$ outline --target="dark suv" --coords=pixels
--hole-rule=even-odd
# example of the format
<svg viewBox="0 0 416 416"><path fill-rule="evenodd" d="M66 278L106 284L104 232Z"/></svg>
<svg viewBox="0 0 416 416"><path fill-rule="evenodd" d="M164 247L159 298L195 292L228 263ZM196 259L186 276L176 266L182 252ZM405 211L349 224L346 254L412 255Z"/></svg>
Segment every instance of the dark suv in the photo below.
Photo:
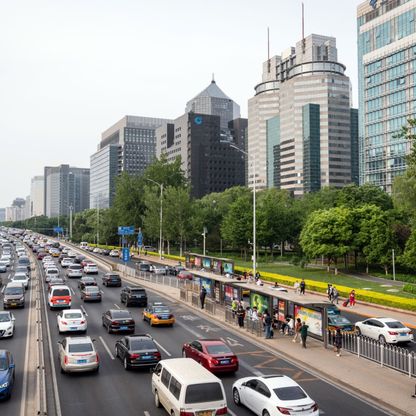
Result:
<svg viewBox="0 0 416 416"><path fill-rule="evenodd" d="M102 277L102 281L103 285L108 287L109 286L121 287L122 283L121 279L119 275L120 274L112 273L107 273Z"/></svg>
<svg viewBox="0 0 416 416"><path fill-rule="evenodd" d="M120 298L122 303L126 303L126 306L135 305L147 307L147 295L145 289L137 286L127 286L121 290Z"/></svg>

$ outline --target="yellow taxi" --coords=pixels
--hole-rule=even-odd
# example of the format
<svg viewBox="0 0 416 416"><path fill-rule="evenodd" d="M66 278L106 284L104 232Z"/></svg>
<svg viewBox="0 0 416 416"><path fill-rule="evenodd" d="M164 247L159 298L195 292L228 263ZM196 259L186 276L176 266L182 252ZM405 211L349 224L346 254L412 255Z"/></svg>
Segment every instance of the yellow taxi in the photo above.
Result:
<svg viewBox="0 0 416 416"><path fill-rule="evenodd" d="M175 322L175 317L170 311L170 310L167 306L160 302L155 302L146 308L143 312L143 320L149 322L150 326L159 325L168 325L172 326Z"/></svg>
<svg viewBox="0 0 416 416"><path fill-rule="evenodd" d="M58 249L54 248L53 248L49 250L49 254L50 253L52 257L59 257L61 253L60 252Z"/></svg>

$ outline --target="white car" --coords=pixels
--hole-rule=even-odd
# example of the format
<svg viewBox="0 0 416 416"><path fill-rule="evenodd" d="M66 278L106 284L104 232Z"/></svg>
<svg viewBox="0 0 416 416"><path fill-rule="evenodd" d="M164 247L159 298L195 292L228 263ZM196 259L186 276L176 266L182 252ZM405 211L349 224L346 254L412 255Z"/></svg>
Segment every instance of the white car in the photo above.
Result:
<svg viewBox="0 0 416 416"><path fill-rule="evenodd" d="M24 273L15 273L11 279L11 282L21 283L24 285L25 289L28 289L29 285L29 277Z"/></svg>
<svg viewBox="0 0 416 416"><path fill-rule="evenodd" d="M61 266L64 268L65 268L71 265L72 263L73 265L73 259L68 257L64 258L63 258L61 262Z"/></svg>
<svg viewBox="0 0 416 416"><path fill-rule="evenodd" d="M413 340L414 338L412 331L400 322L395 319L389 318L370 318L363 321L357 322L355 324L357 335L362 335L377 340L382 343L396 344L402 342L408 342Z"/></svg>
<svg viewBox="0 0 416 416"><path fill-rule="evenodd" d="M73 251L68 251L70 252L66 253L69 258L76 258L77 254L77 253Z"/></svg>
<svg viewBox="0 0 416 416"><path fill-rule="evenodd" d="M83 269L81 265L79 264L70 264L72 265L68 266L67 273L67 277L70 278L75 278L82 277L83 275Z"/></svg>
<svg viewBox="0 0 416 416"><path fill-rule="evenodd" d="M84 266L84 273L87 274L98 274L98 269L97 265L92 263L89 263Z"/></svg>
<svg viewBox="0 0 416 416"><path fill-rule="evenodd" d="M11 312L7 311L0 311L0 338L12 337L14 333L15 327L15 318L14 316Z"/></svg>
<svg viewBox="0 0 416 416"><path fill-rule="evenodd" d="M42 259L42 264L44 264L48 262L53 262L53 257L48 255L46 256Z"/></svg>
<svg viewBox="0 0 416 416"><path fill-rule="evenodd" d="M154 264L150 265L150 272L151 272L158 275L162 275L166 274L166 269L164 266L156 265L152 265Z"/></svg>
<svg viewBox="0 0 416 416"><path fill-rule="evenodd" d="M48 261L43 264L44 270L45 270L52 267L52 268L56 268L56 264L52 261Z"/></svg>
<svg viewBox="0 0 416 416"><path fill-rule="evenodd" d="M52 277L59 277L59 270L56 268L48 268L45 272L45 281L48 282L49 282Z"/></svg>
<svg viewBox="0 0 416 416"><path fill-rule="evenodd" d="M234 403L237 405L243 405L248 408L257 416L305 415L312 416L319 416L319 412L318 405L308 395L302 388L302 387L289 377L282 375L275 376L253 377L241 378L234 383L232 390Z"/></svg>
<svg viewBox="0 0 416 416"><path fill-rule="evenodd" d="M86 335L82 337L67 337L63 340L59 342L59 359L62 373L70 372L99 371L99 358L92 339Z"/></svg>
<svg viewBox="0 0 416 416"><path fill-rule="evenodd" d="M11 260L10 256L7 256L3 255L0 259L0 261L5 263L8 266L10 266L11 262Z"/></svg>
<svg viewBox="0 0 416 416"><path fill-rule="evenodd" d="M87 331L87 320L83 313L80 309L69 309L61 311L57 315L57 322L59 333L68 332L80 331L85 332Z"/></svg>
<svg viewBox="0 0 416 416"><path fill-rule="evenodd" d="M102 254L103 250L101 248L97 247L96 246L93 250L93 253L100 254Z"/></svg>
<svg viewBox="0 0 416 416"><path fill-rule="evenodd" d="M119 257L120 255L120 254L119 250L114 250L114 249L110 251L109 256L112 257Z"/></svg>

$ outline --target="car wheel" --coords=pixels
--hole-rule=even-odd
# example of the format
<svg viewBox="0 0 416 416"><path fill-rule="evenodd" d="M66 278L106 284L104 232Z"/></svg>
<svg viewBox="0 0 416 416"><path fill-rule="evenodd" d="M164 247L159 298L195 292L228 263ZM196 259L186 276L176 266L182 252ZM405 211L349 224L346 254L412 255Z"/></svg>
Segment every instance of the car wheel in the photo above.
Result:
<svg viewBox="0 0 416 416"><path fill-rule="evenodd" d="M154 401L155 407L160 408L161 406L159 398L158 393L156 390L154 396Z"/></svg>
<svg viewBox="0 0 416 416"><path fill-rule="evenodd" d="M115 357L118 358L119 358L119 354L117 346L115 349Z"/></svg>
<svg viewBox="0 0 416 416"><path fill-rule="evenodd" d="M127 361L127 360L126 356L123 361L123 365L125 370L127 371L130 370L130 366Z"/></svg>
<svg viewBox="0 0 416 416"><path fill-rule="evenodd" d="M111 327L109 324L107 328L107 333L110 334L111 334Z"/></svg>
<svg viewBox="0 0 416 416"><path fill-rule="evenodd" d="M361 331L359 327L356 327L356 334L357 336L361 336L362 335Z"/></svg>
<svg viewBox="0 0 416 416"><path fill-rule="evenodd" d="M262 414L262 416L270 416L269 412L266 410L264 410Z"/></svg>
<svg viewBox="0 0 416 416"><path fill-rule="evenodd" d="M241 404L240 396L238 391L237 388L234 388L233 391L233 399L234 403L238 406L242 405Z"/></svg>
<svg viewBox="0 0 416 416"><path fill-rule="evenodd" d="M380 335L379 338L379 342L384 345L384 344L388 343L386 341L386 338L382 335Z"/></svg>

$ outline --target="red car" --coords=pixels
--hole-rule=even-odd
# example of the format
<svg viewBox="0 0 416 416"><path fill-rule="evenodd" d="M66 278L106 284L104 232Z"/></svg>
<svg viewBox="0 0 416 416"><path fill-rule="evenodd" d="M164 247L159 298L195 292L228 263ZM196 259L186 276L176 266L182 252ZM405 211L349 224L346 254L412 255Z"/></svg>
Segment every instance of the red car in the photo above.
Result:
<svg viewBox="0 0 416 416"><path fill-rule="evenodd" d="M179 272L177 276L178 279L187 280L193 280L193 276L192 273L189 272L184 270L184 271Z"/></svg>
<svg viewBox="0 0 416 416"><path fill-rule="evenodd" d="M221 339L200 339L183 345L182 352L183 357L188 357L194 359L207 369L213 373L236 372L239 367L239 362L237 357L228 346Z"/></svg>
<svg viewBox="0 0 416 416"><path fill-rule="evenodd" d="M38 252L37 255L37 259L40 260L41 260L49 254L47 253L43 251L44 252Z"/></svg>
<svg viewBox="0 0 416 416"><path fill-rule="evenodd" d="M84 259L81 261L81 265L83 268L88 264L94 264L96 263L92 263L94 262L88 259Z"/></svg>

